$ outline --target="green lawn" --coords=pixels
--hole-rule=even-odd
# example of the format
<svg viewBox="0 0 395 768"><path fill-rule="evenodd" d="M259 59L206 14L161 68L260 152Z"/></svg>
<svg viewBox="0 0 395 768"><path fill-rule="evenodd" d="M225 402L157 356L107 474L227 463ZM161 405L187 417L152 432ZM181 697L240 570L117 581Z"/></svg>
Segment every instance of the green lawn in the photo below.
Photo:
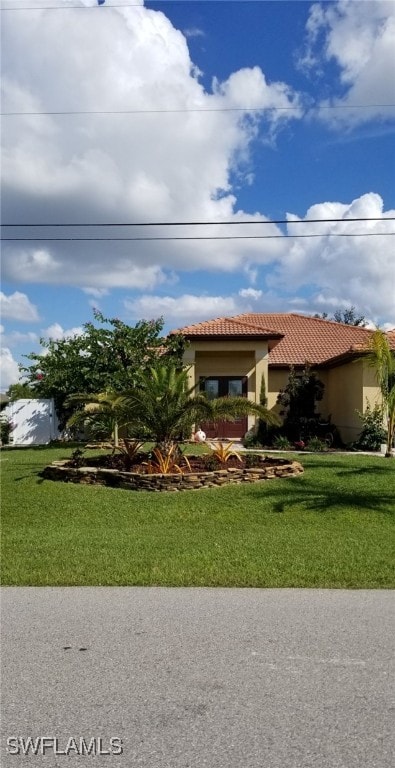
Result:
<svg viewBox="0 0 395 768"><path fill-rule="evenodd" d="M300 457L305 468L305 475L285 480L274 480L247 486L235 486L173 494L153 494L42 481L37 474L46 463L70 455L70 448L7 450L1 451L2 487L2 584L17 585L139 585L289 587L394 587L393 517L395 504L395 460L376 457L319 454Z"/></svg>

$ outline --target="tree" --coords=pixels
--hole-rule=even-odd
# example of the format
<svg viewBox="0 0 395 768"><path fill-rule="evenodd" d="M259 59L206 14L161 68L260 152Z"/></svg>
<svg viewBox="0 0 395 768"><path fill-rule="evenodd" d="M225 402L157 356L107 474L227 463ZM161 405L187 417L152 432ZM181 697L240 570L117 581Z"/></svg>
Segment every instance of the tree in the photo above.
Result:
<svg viewBox="0 0 395 768"><path fill-rule="evenodd" d="M256 436L258 441L261 445L265 445L267 441L268 429L268 424L266 419L259 418L258 423ZM260 393L260 397L259 401L261 406L265 408L267 407L267 403L266 384L264 374L261 378Z"/></svg>
<svg viewBox="0 0 395 768"><path fill-rule="evenodd" d="M391 349L387 335L382 330L378 329L372 333L370 341L368 356L368 365L373 368L381 394L383 407L387 423L387 444L385 456L390 457L394 454L392 449L395 435L395 352Z"/></svg>
<svg viewBox="0 0 395 768"><path fill-rule="evenodd" d="M349 325L365 327L367 323L366 318L362 315L357 315L356 310L353 305L350 309L344 310L337 310L334 314L333 319L337 322Z"/></svg>
<svg viewBox="0 0 395 768"><path fill-rule="evenodd" d="M83 408L76 410L74 414L70 417L67 423L71 427L80 425L84 427L90 425L96 434L106 439L113 437L115 447L119 446L119 428L126 425L128 420L124 399L121 395L113 392L103 392L95 395L91 394L76 394L68 397L66 401L66 405L83 404Z"/></svg>
<svg viewBox="0 0 395 768"><path fill-rule="evenodd" d="M90 322L84 323L82 335L60 340L40 340L45 351L41 354L33 353L26 356L31 364L20 368L29 383L39 397L53 397L61 428L65 425L73 410L64 403L69 395L80 393L91 394L106 392L121 392L136 386L141 375L155 365L172 364L181 365L185 341L180 334L164 338L160 335L163 328L163 318L149 321L141 320L134 326L129 326L117 318L106 319L100 312L94 311L94 318L97 324Z"/></svg>
<svg viewBox="0 0 395 768"><path fill-rule="evenodd" d="M10 385L6 393L10 400L11 403L19 399L34 399L38 397L36 389L29 385L25 383L16 383Z"/></svg>
<svg viewBox="0 0 395 768"><path fill-rule="evenodd" d="M290 440L297 440L313 436L316 432L320 416L316 412L316 402L322 400L324 389L324 385L311 370L308 362L300 374L291 366L287 386L281 390L276 401L284 407L280 413L284 418L283 427Z"/></svg>
<svg viewBox="0 0 395 768"><path fill-rule="evenodd" d="M357 315L355 307L351 306L348 310L336 310L333 316L329 317L328 313L324 312L321 314L315 313L314 318L327 319L348 325L364 327L367 325L367 321L363 315Z"/></svg>
<svg viewBox="0 0 395 768"><path fill-rule="evenodd" d="M192 426L204 420L216 421L231 420L250 414L254 414L267 421L274 424L278 423L278 418L263 406L254 403L243 397L223 397L209 400L205 394L197 391L198 385L188 388L188 373L186 369L179 370L174 366L161 366L152 368L141 376L138 386L132 391L124 395L130 422L135 433L140 437L148 435L154 439L159 448L167 451L175 441L191 434Z"/></svg>

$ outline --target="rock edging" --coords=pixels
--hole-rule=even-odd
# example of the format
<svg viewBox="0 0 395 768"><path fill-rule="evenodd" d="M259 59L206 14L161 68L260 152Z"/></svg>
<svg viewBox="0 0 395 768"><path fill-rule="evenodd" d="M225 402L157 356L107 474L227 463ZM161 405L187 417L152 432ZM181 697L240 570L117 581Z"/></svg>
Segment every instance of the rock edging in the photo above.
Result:
<svg viewBox="0 0 395 768"><path fill-rule="evenodd" d="M156 492L171 491L195 490L232 484L254 483L276 478L283 478L297 476L305 471L299 462L279 459L264 466L249 468L233 468L199 472L190 472L183 474L147 474L87 466L79 467L69 467L69 460L55 461L43 469L41 476L46 479L81 484L108 486L127 490Z"/></svg>

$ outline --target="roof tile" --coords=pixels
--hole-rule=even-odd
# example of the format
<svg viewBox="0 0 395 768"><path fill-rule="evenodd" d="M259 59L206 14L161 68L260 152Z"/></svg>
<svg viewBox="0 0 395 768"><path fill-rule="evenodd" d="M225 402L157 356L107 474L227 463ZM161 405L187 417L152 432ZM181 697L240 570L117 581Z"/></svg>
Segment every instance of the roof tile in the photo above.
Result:
<svg viewBox="0 0 395 768"><path fill-rule="evenodd" d="M372 331L368 329L295 313L246 313L232 317L222 317L181 328L177 331L190 338L199 337L237 336L244 337L261 335L267 338L281 338L270 352L270 365L302 365L307 361L315 365L327 362L331 359L366 348ZM395 329L389 333L391 344L395 345Z"/></svg>

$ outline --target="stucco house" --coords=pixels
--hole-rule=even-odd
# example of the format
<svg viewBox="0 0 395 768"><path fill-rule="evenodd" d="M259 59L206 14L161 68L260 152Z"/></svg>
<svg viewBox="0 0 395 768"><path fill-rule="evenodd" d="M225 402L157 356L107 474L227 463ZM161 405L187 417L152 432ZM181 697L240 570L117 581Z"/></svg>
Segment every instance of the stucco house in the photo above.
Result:
<svg viewBox="0 0 395 768"><path fill-rule="evenodd" d="M286 385L291 364L301 371L307 361L325 386L324 396L318 408L324 418L331 416L332 423L336 425L344 442L348 443L356 439L361 429L361 423L356 411L365 411L367 403L373 405L381 400L374 373L362 356L367 347L371 331L367 329L295 313L249 313L230 317L222 317L183 327L171 332L183 334L190 343L183 358L189 369L190 386L200 382L201 387L210 397L241 394L259 403L261 377L265 376L268 407L275 408L279 391ZM206 425L208 436L239 438L254 424L254 416L218 426ZM395 330L387 334L395 350Z"/></svg>

